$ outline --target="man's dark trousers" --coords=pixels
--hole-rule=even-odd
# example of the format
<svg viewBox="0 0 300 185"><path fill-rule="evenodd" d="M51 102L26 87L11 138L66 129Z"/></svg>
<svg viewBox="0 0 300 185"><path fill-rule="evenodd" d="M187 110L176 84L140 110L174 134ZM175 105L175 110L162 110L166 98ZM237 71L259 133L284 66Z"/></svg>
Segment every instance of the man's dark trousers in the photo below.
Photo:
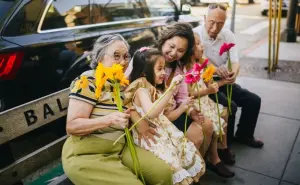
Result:
<svg viewBox="0 0 300 185"><path fill-rule="evenodd" d="M261 98L255 94L247 90L242 88L237 84L233 84L232 91L232 100L231 105L232 115L229 115L227 131L227 141L228 145L232 144L233 139L234 135L235 117L236 112L238 107L242 107L242 111L237 130L235 136L243 138L248 138L250 139L254 137L254 133L259 113L261 105ZM219 88L218 97L219 103L226 107L228 107L227 93L227 89L226 85ZM210 98L216 102L215 95L211 93Z"/></svg>

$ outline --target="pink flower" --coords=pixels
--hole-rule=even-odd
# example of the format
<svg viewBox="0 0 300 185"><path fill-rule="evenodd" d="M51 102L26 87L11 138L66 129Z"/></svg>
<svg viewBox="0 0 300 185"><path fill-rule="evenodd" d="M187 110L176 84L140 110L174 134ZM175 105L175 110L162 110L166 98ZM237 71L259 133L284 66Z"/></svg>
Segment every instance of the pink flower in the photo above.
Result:
<svg viewBox="0 0 300 185"><path fill-rule="evenodd" d="M192 70L188 71L185 76L185 81L188 85L189 84L195 83L200 80L201 76L200 72L196 71L195 72L192 68Z"/></svg>
<svg viewBox="0 0 300 185"><path fill-rule="evenodd" d="M201 64L195 63L193 67L193 68L186 73L185 77L185 81L188 85L189 84L195 83L200 80L201 76L201 72L203 68L204 69L208 63L209 62L208 59L206 59L203 64L199 65Z"/></svg>
<svg viewBox="0 0 300 185"><path fill-rule="evenodd" d="M200 73L202 69L204 69L207 65L209 61L207 60L209 59L205 59L204 63L200 65L201 64L196 63L194 64L193 69L195 71L199 72Z"/></svg>
<svg viewBox="0 0 300 185"><path fill-rule="evenodd" d="M150 49L150 47L142 47L138 50L141 52L145 51Z"/></svg>
<svg viewBox="0 0 300 185"><path fill-rule="evenodd" d="M225 43L221 46L219 54L220 56L225 52L227 52L234 46L236 45L233 43Z"/></svg>

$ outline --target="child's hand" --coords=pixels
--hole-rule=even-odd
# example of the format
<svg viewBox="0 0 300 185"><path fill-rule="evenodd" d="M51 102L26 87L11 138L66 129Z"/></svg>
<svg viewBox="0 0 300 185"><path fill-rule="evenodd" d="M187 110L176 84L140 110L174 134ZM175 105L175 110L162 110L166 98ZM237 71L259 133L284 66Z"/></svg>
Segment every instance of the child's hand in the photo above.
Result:
<svg viewBox="0 0 300 185"><path fill-rule="evenodd" d="M219 87L217 83L215 82L213 83L208 84L208 88L209 94L214 94L218 92L219 91Z"/></svg>
<svg viewBox="0 0 300 185"><path fill-rule="evenodd" d="M192 97L188 97L185 101L181 103L179 107L184 111L186 111L193 103L193 97L191 96Z"/></svg>
<svg viewBox="0 0 300 185"><path fill-rule="evenodd" d="M172 81L170 85L171 87L174 86L173 90L176 89L183 79L183 75L179 75L175 76L172 80Z"/></svg>

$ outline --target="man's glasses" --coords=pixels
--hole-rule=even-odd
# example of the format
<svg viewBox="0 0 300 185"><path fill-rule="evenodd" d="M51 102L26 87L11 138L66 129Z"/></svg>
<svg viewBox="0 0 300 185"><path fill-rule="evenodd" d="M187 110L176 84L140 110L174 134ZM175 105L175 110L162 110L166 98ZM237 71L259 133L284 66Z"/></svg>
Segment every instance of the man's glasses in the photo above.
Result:
<svg viewBox="0 0 300 185"><path fill-rule="evenodd" d="M225 11L227 10L227 6L221 4L217 4L213 3L215 4L211 4L207 7L210 9L214 9L219 8Z"/></svg>

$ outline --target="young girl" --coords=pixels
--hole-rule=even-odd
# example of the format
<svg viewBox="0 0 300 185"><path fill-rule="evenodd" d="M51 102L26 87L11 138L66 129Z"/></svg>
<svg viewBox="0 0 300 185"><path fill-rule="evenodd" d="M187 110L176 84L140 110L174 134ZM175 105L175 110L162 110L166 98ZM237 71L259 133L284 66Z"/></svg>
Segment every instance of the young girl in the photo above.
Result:
<svg viewBox="0 0 300 185"><path fill-rule="evenodd" d="M151 146L148 145L143 138L139 143L137 131L133 129L133 137L136 144L143 148L150 151L170 165L173 172L173 184L180 185L188 185L194 182L198 182L199 179L205 171L205 166L202 158L197 149L192 142L188 141L185 142L185 138L183 132L179 131L168 119L167 117L163 115L164 108L168 106L170 99L172 99L174 91L178 88L178 84L183 80L183 76L179 75L174 77L171 83L172 89L161 100L153 110L147 117L146 119L156 126L156 131L160 136L155 143L151 141ZM157 49L141 49L135 53L133 60L133 69L130 78L131 83L125 91L125 96L124 105L132 105L142 117L147 112L148 112L163 92L164 91L165 65L165 59ZM184 106L177 108L185 112L186 107Z"/></svg>
<svg viewBox="0 0 300 185"><path fill-rule="evenodd" d="M221 176L226 177L230 177L234 176L234 173L229 171L227 167L222 164L221 159L225 164L229 164L231 165L235 162L234 159L230 159L229 155L231 155L231 151L227 148L226 132L228 115L227 114L227 109L221 105L219 105L221 116L220 120L221 122L221 129L218 120L218 113L216 107L216 103L207 96L210 94L214 94L218 92L219 85L216 83L209 83L206 85L202 78L198 83L200 90L198 93L197 88L193 88L189 84L189 93L195 97L194 106L200 111L198 99L199 95L200 97L201 112L213 122L214 132L215 132L214 137L209 150L209 154L207 156L209 162L207 168L211 169L217 173ZM202 59L203 51L203 47L201 43L199 35L196 32L194 35L195 39L194 54L192 57L191 64L187 67L190 68L196 63L202 64L205 61ZM220 134L220 129L222 132L222 142L219 146L219 153L217 147L218 138Z"/></svg>

